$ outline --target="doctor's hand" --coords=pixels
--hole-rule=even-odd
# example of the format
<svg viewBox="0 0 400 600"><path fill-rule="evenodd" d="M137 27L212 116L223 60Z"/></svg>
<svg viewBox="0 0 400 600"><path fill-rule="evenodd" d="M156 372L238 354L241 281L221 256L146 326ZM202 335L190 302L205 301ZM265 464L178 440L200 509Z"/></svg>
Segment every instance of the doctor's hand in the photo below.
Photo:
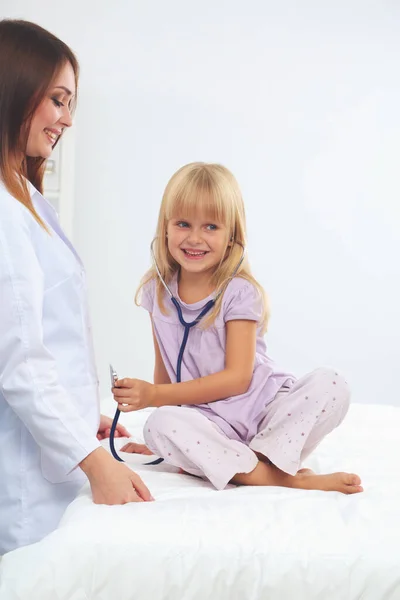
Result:
<svg viewBox="0 0 400 600"><path fill-rule="evenodd" d="M139 410L154 406L156 391L156 385L141 380L125 378L117 381L112 391L115 399L121 412L127 412Z"/></svg>
<svg viewBox="0 0 400 600"><path fill-rule="evenodd" d="M112 419L104 415L100 415L100 422L97 437L100 441L110 437L110 433L112 424ZM122 425L118 422L115 432L115 437L126 437L128 438L132 436L127 429Z"/></svg>
<svg viewBox="0 0 400 600"><path fill-rule="evenodd" d="M116 461L104 448L97 448L83 460L80 464L81 469L85 472L89 480L91 488L93 500L94 504L120 505L132 502L141 502L154 500L148 489L139 476L130 469L124 464Z"/></svg>

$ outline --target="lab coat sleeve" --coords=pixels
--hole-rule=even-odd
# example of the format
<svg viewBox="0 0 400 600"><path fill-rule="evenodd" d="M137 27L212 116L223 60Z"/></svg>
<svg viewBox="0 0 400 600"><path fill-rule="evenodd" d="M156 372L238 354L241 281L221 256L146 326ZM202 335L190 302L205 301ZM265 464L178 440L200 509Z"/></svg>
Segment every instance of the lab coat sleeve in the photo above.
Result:
<svg viewBox="0 0 400 600"><path fill-rule="evenodd" d="M16 200L14 209L9 213L0 215L0 387L7 403L25 425L45 455L54 463L61 474L68 475L83 459L100 445L95 434L80 414L66 391L59 383L55 360L43 342L42 318L43 302L43 274L34 249L27 220Z"/></svg>

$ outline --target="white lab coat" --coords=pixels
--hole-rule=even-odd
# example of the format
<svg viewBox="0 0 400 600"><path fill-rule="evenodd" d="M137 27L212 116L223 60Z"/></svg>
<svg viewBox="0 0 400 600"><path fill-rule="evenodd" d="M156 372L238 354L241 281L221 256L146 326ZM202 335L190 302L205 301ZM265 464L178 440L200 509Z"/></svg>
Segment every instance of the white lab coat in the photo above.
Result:
<svg viewBox="0 0 400 600"><path fill-rule="evenodd" d="M50 204L31 185L31 196L36 210L49 227L50 234L42 228L23 205L10 195L0 181L0 555L15 548L38 541L56 527L66 507L73 499L86 479L77 465L99 445L96 435L99 423L98 381L95 366L85 287L85 273L81 262L72 245L61 230L56 213Z"/></svg>

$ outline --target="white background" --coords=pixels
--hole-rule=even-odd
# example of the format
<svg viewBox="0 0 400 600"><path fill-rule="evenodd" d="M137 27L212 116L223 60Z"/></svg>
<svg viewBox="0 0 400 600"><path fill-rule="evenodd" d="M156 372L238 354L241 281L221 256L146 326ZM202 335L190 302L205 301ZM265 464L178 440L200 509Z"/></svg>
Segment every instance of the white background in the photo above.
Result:
<svg viewBox="0 0 400 600"><path fill-rule="evenodd" d="M400 350L400 260L399 148L400 132L400 5L397 0L283 0L211 1L165 0L136 2L129 0L55 2L48 0L0 0L0 15L34 20L63 38L77 52L82 70L79 105L75 126L75 200L74 240L86 265L102 394L108 393L108 364L111 360L121 375L151 379L154 356L147 314L133 304L134 291L149 263L149 249L163 188L177 167L194 160L217 161L229 166L241 184L247 208L250 256L254 271L271 297L272 319L268 337L270 354L282 365L300 375L320 365L333 365L348 377L355 402L400 404L398 381Z"/></svg>

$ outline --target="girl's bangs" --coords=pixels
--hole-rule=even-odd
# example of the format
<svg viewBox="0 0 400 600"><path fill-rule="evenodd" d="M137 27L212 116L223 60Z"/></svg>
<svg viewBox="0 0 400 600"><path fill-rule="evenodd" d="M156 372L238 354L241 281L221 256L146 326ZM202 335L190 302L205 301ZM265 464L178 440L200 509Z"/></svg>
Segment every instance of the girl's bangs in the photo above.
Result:
<svg viewBox="0 0 400 600"><path fill-rule="evenodd" d="M195 215L200 213L212 222L224 223L227 226L231 220L229 208L232 208L232 202L224 198L221 192L215 184L208 178L194 178L190 181L187 181L178 189L173 190L169 197L166 208L166 216L167 220L174 218L190 219Z"/></svg>

